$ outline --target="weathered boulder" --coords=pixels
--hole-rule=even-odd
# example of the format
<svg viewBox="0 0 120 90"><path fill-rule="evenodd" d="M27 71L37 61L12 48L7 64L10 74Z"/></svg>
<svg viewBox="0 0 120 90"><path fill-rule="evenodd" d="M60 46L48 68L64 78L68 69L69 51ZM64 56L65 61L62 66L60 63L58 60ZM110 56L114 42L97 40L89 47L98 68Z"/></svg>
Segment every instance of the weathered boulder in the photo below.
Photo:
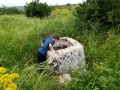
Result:
<svg viewBox="0 0 120 90"><path fill-rule="evenodd" d="M77 41L71 38L63 37L61 39L60 37L59 43L58 41L55 45L54 43L53 49L54 47L55 51L48 51L47 56L47 61L51 68L59 74L68 73L69 70L74 70L72 71L80 69L81 71L81 69L85 70L86 65L85 58L84 50L82 45Z"/></svg>

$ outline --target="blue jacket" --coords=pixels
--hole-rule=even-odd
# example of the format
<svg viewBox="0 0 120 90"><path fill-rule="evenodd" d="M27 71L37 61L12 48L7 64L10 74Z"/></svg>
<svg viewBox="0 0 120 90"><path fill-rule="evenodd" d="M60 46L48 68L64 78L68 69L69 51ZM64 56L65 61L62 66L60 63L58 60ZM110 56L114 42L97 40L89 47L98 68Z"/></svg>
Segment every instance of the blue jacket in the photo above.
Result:
<svg viewBox="0 0 120 90"><path fill-rule="evenodd" d="M46 55L47 55L47 51L50 50L49 45L50 44L54 45L55 42L54 41L52 38L47 38L42 40L43 44L38 50L41 54Z"/></svg>

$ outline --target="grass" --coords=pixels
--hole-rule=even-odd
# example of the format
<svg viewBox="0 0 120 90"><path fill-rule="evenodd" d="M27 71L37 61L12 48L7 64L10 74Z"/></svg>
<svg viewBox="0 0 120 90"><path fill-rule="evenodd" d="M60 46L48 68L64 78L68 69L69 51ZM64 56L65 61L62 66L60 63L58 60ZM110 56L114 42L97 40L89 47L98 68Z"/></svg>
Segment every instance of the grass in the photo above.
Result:
<svg viewBox="0 0 120 90"><path fill-rule="evenodd" d="M86 56L87 66L87 72L83 73L85 72L82 73L78 71L72 75L73 79L72 82L67 85L64 85L62 88L62 90L97 90L118 90L120 89L119 85L120 86L119 82L120 80L120 60L120 36L119 32L118 34L114 33L117 31L112 29L105 33L104 32L100 33L96 33L92 31L88 33L83 33L85 34L81 36L77 36L78 40L81 41L84 47Z"/></svg>
<svg viewBox="0 0 120 90"><path fill-rule="evenodd" d="M16 72L21 76L20 79L15 81L16 82L18 86L18 90L119 90L120 88L120 83L119 85L120 77L120 45L120 35L119 33L115 34L117 30L110 29L107 33L99 32L95 32L94 30L90 32L84 31L82 35L77 31L76 31L74 26L75 22L74 23L75 17L70 14L66 16L61 15L54 17L53 16L41 19L35 18L27 18L23 15L6 15L0 16L0 48L0 66L3 66L7 68L9 73ZM71 37L79 41L84 47L85 51L87 68L87 72L83 73L82 73L78 71L74 73L71 73L72 77L72 81L66 85L62 86L58 85L58 76L46 66L46 62L42 64L39 65L35 63L37 60L37 50L39 47L41 38L49 37L49 34L53 34L54 33L58 33L60 36ZM38 71L39 69L43 69L43 71L39 72Z"/></svg>

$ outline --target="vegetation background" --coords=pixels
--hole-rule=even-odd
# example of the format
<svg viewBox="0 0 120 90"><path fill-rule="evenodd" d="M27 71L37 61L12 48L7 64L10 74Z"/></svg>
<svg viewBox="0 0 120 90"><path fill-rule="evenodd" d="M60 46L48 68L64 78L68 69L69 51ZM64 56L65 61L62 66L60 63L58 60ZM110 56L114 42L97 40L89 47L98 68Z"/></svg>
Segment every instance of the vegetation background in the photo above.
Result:
<svg viewBox="0 0 120 90"><path fill-rule="evenodd" d="M11 15L1 15L0 18L0 66L7 68L9 74L10 73L16 72L20 75L20 79L14 81L17 85L18 86L18 90L119 90L120 88L120 33L120 26L118 22L120 21L118 14L114 13L116 14L116 24L106 23L103 22L109 19L106 19L105 17L104 21L101 21L100 17L96 19L97 21L94 22L93 19L94 16L97 17L96 10L94 12L95 7L92 7L91 3L96 5L96 3L91 1L94 1L92 0L88 0L82 4L76 5L71 5L67 4L66 6L55 6L49 16L41 19L36 17L32 18L28 18L24 15L23 14ZM79 41L83 46L85 50L87 70L87 72L85 72L77 71L73 73L71 71L70 73L72 77L72 81L67 84L63 85L59 85L58 82L58 75L57 75L47 67L46 62L45 62L41 64L36 64L37 58L37 51L40 45L40 40L48 36L53 33L57 33L62 37L70 37ZM91 15L92 18L88 18L87 15ZM38 72L41 68L43 70L42 72ZM101 15L102 19L103 20L104 16L105 15ZM101 0L95 0L96 2L99 1L103 1ZM105 3L104 4L109 6L108 3ZM119 6L116 10L120 10ZM91 12L93 14L88 14L88 12L90 13ZM80 15L84 15L80 17L79 18ZM120 2L119 0L115 0L115 1L119 1ZM107 2L107 0L103 0L105 1ZM90 5L89 7L87 6ZM115 16L110 16L113 17ZM86 20L87 17L88 19Z"/></svg>

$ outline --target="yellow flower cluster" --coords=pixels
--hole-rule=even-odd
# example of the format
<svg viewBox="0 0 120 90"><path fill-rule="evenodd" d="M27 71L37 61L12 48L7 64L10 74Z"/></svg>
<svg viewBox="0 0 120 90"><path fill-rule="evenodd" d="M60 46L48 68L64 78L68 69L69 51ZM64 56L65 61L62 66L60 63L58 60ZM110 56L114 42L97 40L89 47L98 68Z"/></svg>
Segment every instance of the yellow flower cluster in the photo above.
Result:
<svg viewBox="0 0 120 90"><path fill-rule="evenodd" d="M61 9L61 14L64 15L70 14L70 13L69 9L65 8Z"/></svg>
<svg viewBox="0 0 120 90"><path fill-rule="evenodd" d="M56 8L52 11L51 15L57 16L62 15L67 15L71 13L68 8L60 8L62 9L58 8Z"/></svg>
<svg viewBox="0 0 120 90"><path fill-rule="evenodd" d="M55 13L55 17L56 16L60 15L60 9L55 9L53 12L54 15Z"/></svg>
<svg viewBox="0 0 120 90"><path fill-rule="evenodd" d="M7 70L3 67L0 67L0 73L5 73L6 71Z"/></svg>
<svg viewBox="0 0 120 90"><path fill-rule="evenodd" d="M14 82L13 84L13 80L16 78L19 78L20 77L17 73L7 74L3 74L7 71L6 70L4 67L0 67L0 88L3 88L5 90L16 90L17 88L17 86Z"/></svg>

